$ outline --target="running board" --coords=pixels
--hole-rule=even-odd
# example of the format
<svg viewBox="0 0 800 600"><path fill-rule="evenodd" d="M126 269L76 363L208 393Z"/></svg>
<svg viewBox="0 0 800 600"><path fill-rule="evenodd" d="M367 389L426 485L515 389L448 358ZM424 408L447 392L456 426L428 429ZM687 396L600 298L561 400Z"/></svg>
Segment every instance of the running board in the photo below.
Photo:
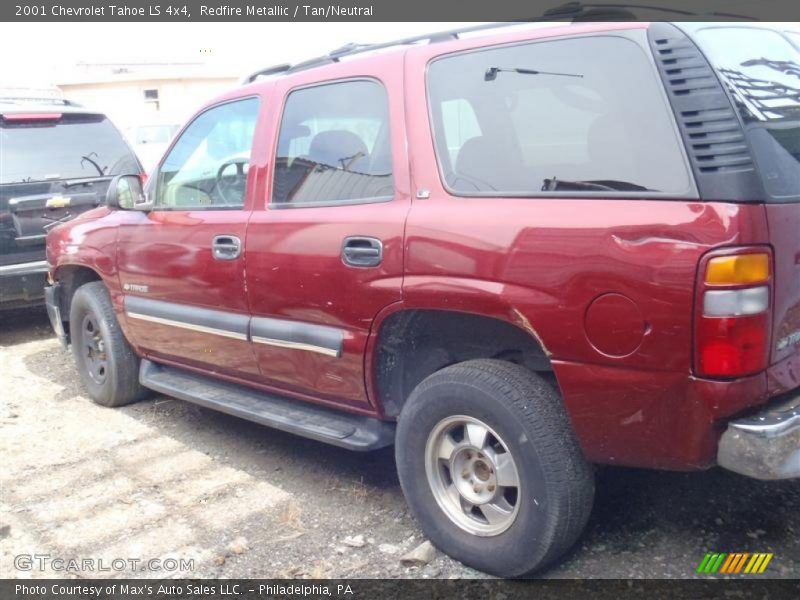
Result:
<svg viewBox="0 0 800 600"><path fill-rule="evenodd" d="M140 371L140 383L149 389L202 406L297 435L356 451L369 451L394 444L394 424L377 419L349 414L302 401L289 399L230 383L195 374L185 370L154 363L148 360L142 360Z"/></svg>

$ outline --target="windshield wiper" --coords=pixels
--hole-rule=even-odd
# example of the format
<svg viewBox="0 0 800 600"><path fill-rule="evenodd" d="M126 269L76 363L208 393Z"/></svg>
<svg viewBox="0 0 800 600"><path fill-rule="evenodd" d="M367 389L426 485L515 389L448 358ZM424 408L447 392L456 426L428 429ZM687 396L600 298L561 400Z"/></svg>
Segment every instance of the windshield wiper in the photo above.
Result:
<svg viewBox="0 0 800 600"><path fill-rule="evenodd" d="M558 76L578 78L583 78L583 74L577 74L557 72L552 72L521 68L512 68L490 67L486 71L484 77L484 81L494 81L497 77L498 73L503 72L508 72L526 75L543 75Z"/></svg>
<svg viewBox="0 0 800 600"><path fill-rule="evenodd" d="M577 181L561 180L554 177L550 179L544 179L541 191L656 191L640 185L629 182L616 180L591 180Z"/></svg>
<svg viewBox="0 0 800 600"><path fill-rule="evenodd" d="M84 161L88 162L95 167L95 168L101 176L105 175L105 171L96 161L91 158L91 156L97 157L97 153L93 152L88 155L81 157L81 165L83 167Z"/></svg>

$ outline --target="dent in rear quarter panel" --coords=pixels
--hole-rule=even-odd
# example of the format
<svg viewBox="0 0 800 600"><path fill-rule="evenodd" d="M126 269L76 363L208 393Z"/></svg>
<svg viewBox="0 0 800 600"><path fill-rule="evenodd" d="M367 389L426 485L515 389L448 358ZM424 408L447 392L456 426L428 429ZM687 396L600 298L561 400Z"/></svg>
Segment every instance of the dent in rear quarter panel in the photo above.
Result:
<svg viewBox="0 0 800 600"><path fill-rule="evenodd" d="M762 401L764 376L740 385L742 394L708 393L706 383L691 379L692 322L697 264L702 254L717 246L764 243L767 238L761 206L677 201L544 198L456 198L443 194L415 203L408 221L404 301L407 306L460 310L504 318L535 333L550 356L577 433L590 460L660 468L698 468L712 464L716 437L712 422L727 411L720 401L739 405L754 395Z"/></svg>

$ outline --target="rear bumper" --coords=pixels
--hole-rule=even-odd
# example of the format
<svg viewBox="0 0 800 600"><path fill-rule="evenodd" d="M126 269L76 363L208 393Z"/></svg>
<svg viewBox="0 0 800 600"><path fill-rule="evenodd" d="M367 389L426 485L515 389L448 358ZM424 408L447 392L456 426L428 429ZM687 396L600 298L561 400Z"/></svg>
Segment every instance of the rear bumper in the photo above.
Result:
<svg viewBox="0 0 800 600"><path fill-rule="evenodd" d="M795 395L771 404L768 408L750 417L730 422L719 443L718 454L718 464L727 469L756 479L769 480L796 478L800 477L800 395Z"/></svg>
<svg viewBox="0 0 800 600"><path fill-rule="evenodd" d="M30 262L0 266L0 309L16 308L41 303L46 280L46 274L48 270L48 265L46 261Z"/></svg>
<svg viewBox="0 0 800 600"><path fill-rule="evenodd" d="M61 285L57 282L46 287L44 291L45 299L45 304L49 319L52 327L63 347L66 348L68 344L68 340L61 314Z"/></svg>

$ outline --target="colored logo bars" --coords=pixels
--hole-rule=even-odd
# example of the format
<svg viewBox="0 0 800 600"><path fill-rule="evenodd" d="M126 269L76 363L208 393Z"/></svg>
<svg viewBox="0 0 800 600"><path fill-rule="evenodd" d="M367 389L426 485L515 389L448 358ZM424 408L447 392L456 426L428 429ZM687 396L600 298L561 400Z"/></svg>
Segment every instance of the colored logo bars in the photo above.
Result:
<svg viewBox="0 0 800 600"><path fill-rule="evenodd" d="M773 556L773 553L707 553L697 568L696 572L700 574L760 574L764 572Z"/></svg>

